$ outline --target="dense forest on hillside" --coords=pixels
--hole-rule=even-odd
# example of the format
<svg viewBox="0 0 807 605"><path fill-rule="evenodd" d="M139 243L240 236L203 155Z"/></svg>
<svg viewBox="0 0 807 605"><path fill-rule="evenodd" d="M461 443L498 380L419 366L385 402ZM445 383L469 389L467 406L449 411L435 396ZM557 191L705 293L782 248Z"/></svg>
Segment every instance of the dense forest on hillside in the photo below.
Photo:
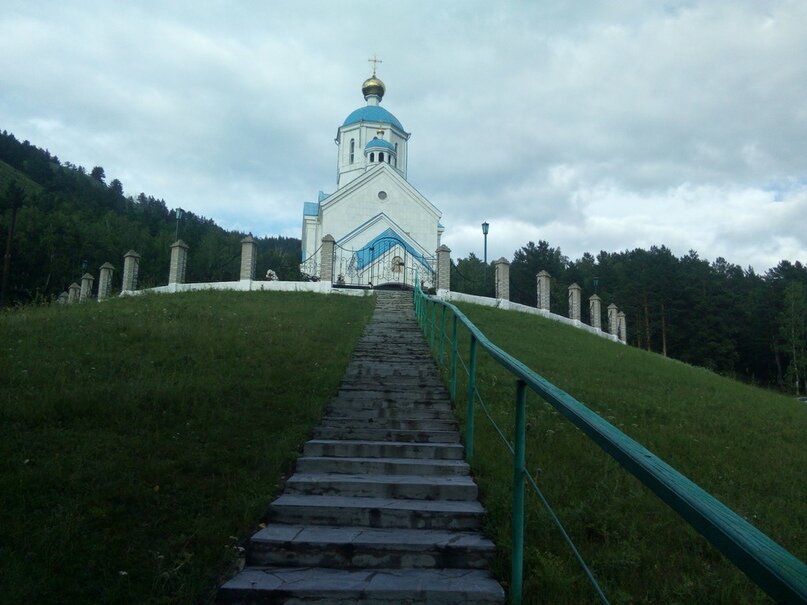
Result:
<svg viewBox="0 0 807 605"><path fill-rule="evenodd" d="M124 253L132 249L141 255L139 287L162 285L167 282L171 244L178 236L190 246L186 281L195 282L236 280L239 276L242 233L221 229L214 221L185 210L177 222L177 209L169 209L164 200L142 193L134 197L125 195L122 183L116 178L108 182L103 167L86 168L65 162L26 141L20 142L12 134L2 131L0 138L0 239L5 254L12 214L15 222L6 297L6 304L21 304L54 298L87 271L97 276L99 266L110 261L115 267L113 290L120 287ZM270 267L283 279L299 278L300 240L293 238L275 238L258 238L258 272L261 277Z"/></svg>
<svg viewBox="0 0 807 605"><path fill-rule="evenodd" d="M761 275L720 258L711 263L692 251L679 258L664 246L613 253L601 251L596 257L587 253L574 262L543 240L536 244L531 242L514 253L510 268L510 297L512 301L532 306L537 304L536 274L543 269L552 275L551 311L568 315L568 286L575 282L583 288L583 321L589 323L587 299L596 292L601 297L603 311L612 302L625 312L629 344L764 386L776 385L786 391L803 393L807 366L807 266L785 260ZM452 276L452 289L492 297L494 269L492 262L486 269L482 260L472 254L457 260Z"/></svg>
<svg viewBox="0 0 807 605"><path fill-rule="evenodd" d="M785 260L761 275L720 258L711 263L692 251L679 259L663 246L619 252L602 252L572 261L545 241L530 242L514 252L510 269L512 301L536 306L536 272L546 269L552 277L552 311L567 314L567 287L574 281L583 288L583 319L589 322L587 298L596 291L603 301L603 310L612 302L626 313L629 344L765 386L773 385L790 392L803 392L807 370L807 266ZM0 238L6 251L10 223L15 222L6 304L19 304L52 299L87 271L97 276L98 267L110 261L116 268L112 289L120 286L123 254L132 248L141 255L140 287L166 284L171 246L177 234L190 246L187 282L238 280L242 233L222 229L211 220L188 211L177 222L177 209L169 209L164 201L142 193L134 197L125 195L122 182L113 178L109 183L102 167L85 168L71 164L4 131L0 135ZM272 267L282 279L299 279L300 240L292 238L259 238L258 276ZM472 254L452 263L452 289L492 297L494 268Z"/></svg>

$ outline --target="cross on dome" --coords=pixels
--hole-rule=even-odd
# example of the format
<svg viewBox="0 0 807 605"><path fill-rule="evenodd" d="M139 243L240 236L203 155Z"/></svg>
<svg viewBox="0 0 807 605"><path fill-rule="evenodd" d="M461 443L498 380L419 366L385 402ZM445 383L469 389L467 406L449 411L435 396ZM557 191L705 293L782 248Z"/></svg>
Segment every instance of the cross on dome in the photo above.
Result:
<svg viewBox="0 0 807 605"><path fill-rule="evenodd" d="M368 63L369 62L373 64L373 72L372 77L376 77L376 72L377 64L383 62L383 61L379 59L378 60L376 55L374 52L374 55L372 59L368 59Z"/></svg>

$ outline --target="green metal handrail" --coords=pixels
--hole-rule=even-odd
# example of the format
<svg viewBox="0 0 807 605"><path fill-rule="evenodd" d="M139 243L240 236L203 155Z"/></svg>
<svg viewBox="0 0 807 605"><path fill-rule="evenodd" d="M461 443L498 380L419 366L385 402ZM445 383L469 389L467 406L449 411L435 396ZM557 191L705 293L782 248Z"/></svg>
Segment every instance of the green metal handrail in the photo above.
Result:
<svg viewBox="0 0 807 605"><path fill-rule="evenodd" d="M479 345L516 379L516 425L514 451L513 541L511 581L511 603L520 604L523 571L524 485L526 479L537 491L537 485L524 466L526 389L532 390L562 414L609 455L644 484L720 551L764 591L778 602L789 603L807 602L807 565L678 471L565 392L492 343L457 307L443 300L427 296L416 286L414 294L415 312L420 325L433 348L437 331L436 306L444 306L440 329L440 344L445 342L446 308L453 313L449 373L449 386L452 398L456 401L458 322L470 332L470 352L468 368L468 390L466 428L466 457L470 464L474 454L474 399L476 392L476 358Z"/></svg>

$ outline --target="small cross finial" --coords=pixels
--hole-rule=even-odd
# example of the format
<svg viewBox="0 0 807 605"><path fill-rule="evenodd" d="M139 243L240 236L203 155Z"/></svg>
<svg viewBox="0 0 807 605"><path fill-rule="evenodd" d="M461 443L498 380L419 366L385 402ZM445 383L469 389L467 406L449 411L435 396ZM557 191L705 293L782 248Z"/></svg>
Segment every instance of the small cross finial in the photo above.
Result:
<svg viewBox="0 0 807 605"><path fill-rule="evenodd" d="M377 64L383 62L382 60L378 59L377 58L375 54L374 55L372 59L368 59L368 63L369 62L373 64L373 77L375 77L376 73Z"/></svg>

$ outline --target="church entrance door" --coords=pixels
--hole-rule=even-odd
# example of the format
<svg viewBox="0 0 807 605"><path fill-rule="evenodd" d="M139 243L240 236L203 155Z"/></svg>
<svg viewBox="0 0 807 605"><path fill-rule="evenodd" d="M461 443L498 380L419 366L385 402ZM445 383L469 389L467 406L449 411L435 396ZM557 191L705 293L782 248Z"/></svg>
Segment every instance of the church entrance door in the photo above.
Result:
<svg viewBox="0 0 807 605"><path fill-rule="evenodd" d="M385 236L376 239L360 249L349 249L336 245L334 252L333 283L337 286L354 287L413 287L418 276L427 288L434 282L434 273L437 259L418 254L409 244L396 236Z"/></svg>

